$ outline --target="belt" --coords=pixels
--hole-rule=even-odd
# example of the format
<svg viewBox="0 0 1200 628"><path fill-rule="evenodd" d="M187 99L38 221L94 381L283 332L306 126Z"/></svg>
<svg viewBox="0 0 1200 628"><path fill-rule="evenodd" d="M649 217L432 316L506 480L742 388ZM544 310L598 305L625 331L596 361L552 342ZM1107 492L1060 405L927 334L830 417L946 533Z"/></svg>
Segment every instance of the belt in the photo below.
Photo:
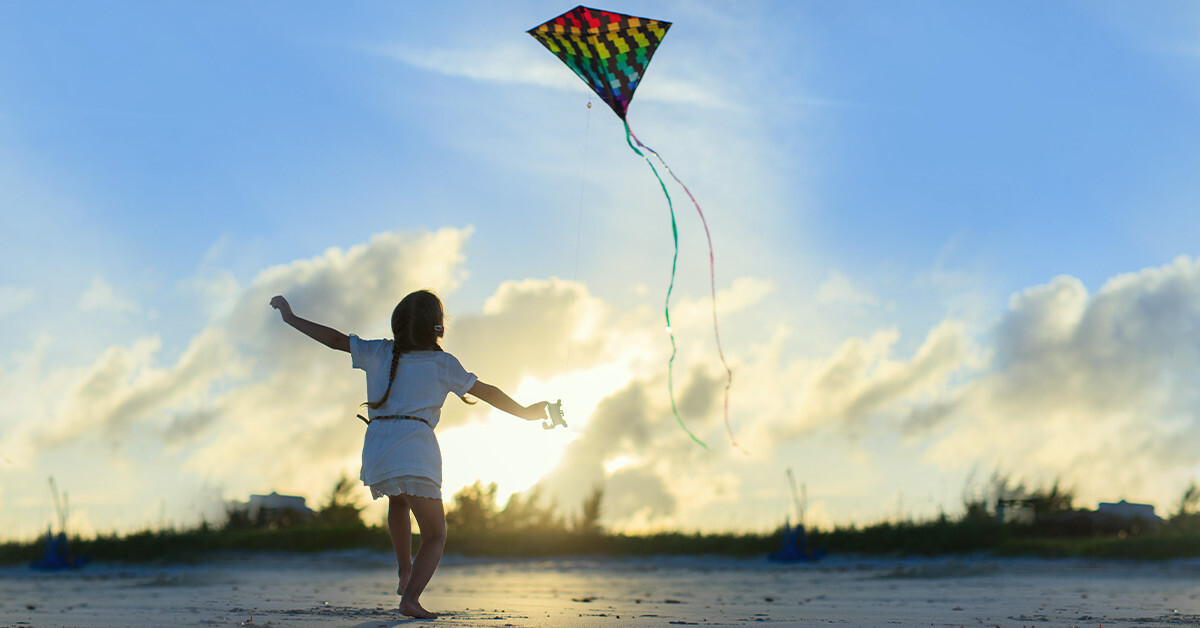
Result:
<svg viewBox="0 0 1200 628"><path fill-rule="evenodd" d="M359 419L363 420L367 424L375 420L414 420L424 423L432 428L432 426L429 421L425 418L407 415L386 415L368 418L361 415L357 415Z"/></svg>

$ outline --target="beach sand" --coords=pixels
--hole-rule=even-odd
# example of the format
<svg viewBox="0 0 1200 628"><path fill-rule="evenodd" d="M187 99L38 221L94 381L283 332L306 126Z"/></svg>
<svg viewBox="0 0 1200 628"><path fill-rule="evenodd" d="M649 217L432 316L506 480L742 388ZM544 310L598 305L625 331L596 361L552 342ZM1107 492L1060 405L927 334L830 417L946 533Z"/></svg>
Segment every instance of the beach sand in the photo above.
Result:
<svg viewBox="0 0 1200 628"><path fill-rule="evenodd" d="M490 561L447 557L421 601L442 616L435 620L406 619L396 611L394 560L389 555L365 552L310 554L227 556L192 565L142 566L94 564L70 573L39 573L24 567L0 567L0 626L344 626L364 628L402 626L470 627L661 626L754 626L768 624L790 626L1200 626L1200 561L1174 561L1161 563L972 558L891 560L830 557L816 564L778 565L761 560L691 557Z"/></svg>

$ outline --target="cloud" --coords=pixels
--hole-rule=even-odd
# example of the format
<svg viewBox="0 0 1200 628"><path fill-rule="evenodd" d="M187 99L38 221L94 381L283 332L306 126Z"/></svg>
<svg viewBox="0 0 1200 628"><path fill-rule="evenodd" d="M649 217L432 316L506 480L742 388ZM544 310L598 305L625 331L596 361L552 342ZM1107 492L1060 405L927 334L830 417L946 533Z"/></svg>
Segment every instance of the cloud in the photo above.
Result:
<svg viewBox="0 0 1200 628"><path fill-rule="evenodd" d="M1098 500L1124 496L1167 503L1193 474L1200 437L1200 396L1194 384L1200 372L1200 339L1195 332L1200 312L1200 261L1180 257L1171 264L1115 277L1092 296L1077 279L1065 276L1015 295L994 332L995 357L987 374L969 382L928 411L947 432L931 446L930 457L949 465L983 463L1045 480L1058 478L1077 488L1082 496Z"/></svg>
<svg viewBox="0 0 1200 628"><path fill-rule="evenodd" d="M1061 277L1014 295L987 335L972 338L965 323L946 318L909 344L897 327L845 339L828 355L799 356L803 335L781 319L754 343L726 348L735 374L730 418L737 440L754 455L747 459L727 444L721 415L724 374L712 348L710 300L680 297L673 319L681 349L674 365L675 401L686 425L711 447L699 448L680 430L667 395L666 344L657 305L618 310L577 283L551 278L503 282L477 312L451 313L446 344L472 371L511 392L532 383L568 381L571 373L609 373L589 385L600 390L594 412L568 416L574 435L555 469L540 482L543 494L570 510L596 484L606 490L605 524L622 529L694 524L702 512L718 512L745 498L744 486L778 472L782 455L820 435L823 443L841 441L848 457L866 439L902 438L915 463L948 470L1007 468L1036 483L1057 478L1079 488L1081 497L1171 500L1190 478L1200 440L1200 392L1193 386L1200 372L1200 262L1183 257L1170 264L1115 277L1092 295L1077 278ZM84 363L64 367L52 359L62 349L47 335L0 376L4 455L24 470L33 460L87 451L136 476L168 462L184 476L240 494L276 489L317 496L339 472L356 474L363 427L352 417L366 394L361 375L350 370L348 356L327 350L281 323L267 304L274 293L288 296L299 315L363 337L387 337L391 307L411 289L431 287L452 303L463 279L468 228L379 235L359 245L268 268L240 287L228 283L229 302L177 352L153 334L111 347ZM741 277L719 294L722 322L733 325L772 306L773 283ZM447 429L480 419L488 409L449 402L443 418ZM805 460L799 463L802 477L822 472Z"/></svg>
<svg viewBox="0 0 1200 628"><path fill-rule="evenodd" d="M409 290L428 287L451 299L461 281L465 247L471 229L443 229L435 232L379 234L367 243L268 268L229 296L231 302L175 357L156 335L109 348L85 365L69 369L50 366L44 357L54 353L53 339L16 366L31 379L49 382L21 395L6 387L6 399L21 398L46 420L31 422L7 411L4 424L17 426L6 434L5 451L17 443L26 460L84 449L96 464L154 465L166 457L186 475L240 494L274 489L302 493L323 489L340 472L356 475L363 428L353 416L366 396L363 378L350 369L349 356L326 349L283 324L267 303L274 294L286 294L298 315L363 337L387 337L391 308ZM575 283L551 279L501 283L479 314L450 315L447 345L472 369L512 392L524 379L562 376L564 348L570 350L570 369L582 371L618 359L611 340L643 325L644 312L618 313ZM444 416L444 428L478 419L488 411L483 405L470 407L450 401ZM703 394L688 390L683 394L689 407L707 407ZM210 293L196 283L198 300Z"/></svg>
<svg viewBox="0 0 1200 628"><path fill-rule="evenodd" d="M899 329L884 329L845 341L828 356L804 359L789 354L793 331L781 324L769 339L747 351L737 369L736 398L742 416L749 416L738 438L752 452L775 452L824 434L841 435L849 443L902 438L918 463L960 473L980 468L1012 472L1017 478L1043 484L1058 479L1075 488L1082 503L1126 497L1164 505L1173 502L1194 474L1200 442L1200 393L1194 385L1200 373L1200 261L1184 257L1164 266L1116 276L1091 295L1077 278L1060 277L1015 295L989 332L973 338L964 324L949 318L935 325L909 355L897 354L902 338Z"/></svg>
<svg viewBox="0 0 1200 628"><path fill-rule="evenodd" d="M412 290L428 287L448 296L459 287L464 246L472 230L447 228L434 232L378 234L362 245L329 249L319 256L267 269L254 278L239 295L227 318L217 323L225 328L233 345L255 365L251 376L209 403L199 416L174 417L168 433L177 438L198 432L197 425L206 419L216 424L211 438L199 442L185 465L197 473L208 473L228 482L241 475L253 476L264 489L272 486L321 487L339 470L355 475L363 430L354 416L366 394L362 377L350 369L349 355L328 350L280 322L278 314L266 305L274 294L286 295L299 316L366 338L389 336L390 313L399 299Z"/></svg>
<svg viewBox="0 0 1200 628"><path fill-rule="evenodd" d="M633 519L649 521L674 514L677 508L676 497L668 490L667 481L650 468L638 467L621 469L610 476L605 483L605 492L606 498L603 503L604 514L612 520L621 521Z"/></svg>
<svg viewBox="0 0 1200 628"><path fill-rule="evenodd" d="M10 285L0 285L0 318L6 317L23 309L32 302L36 298L37 294L33 289L27 287Z"/></svg>
<svg viewBox="0 0 1200 628"><path fill-rule="evenodd" d="M973 372L980 365L978 351L961 323L948 319L931 330L910 357L895 356L901 333L895 328L876 331L866 338L848 338L828 357L802 361L786 353L792 331L780 326L769 340L752 349L744 363L735 370L741 415L754 418L745 422L746 446L753 450L769 449L804 438L819 430L830 430L856 438L878 429L892 430L912 422L915 413L946 394L953 378Z"/></svg>
<svg viewBox="0 0 1200 628"><path fill-rule="evenodd" d="M447 76L496 83L536 86L559 90L588 90L574 73L532 39L527 45L510 44L498 45L489 48L455 49L410 48L402 45L364 47L365 52L394 60L419 69ZM702 84L661 75L638 89L639 99L725 110L735 109L734 105L718 96L719 90L711 89Z"/></svg>
<svg viewBox="0 0 1200 628"><path fill-rule="evenodd" d="M875 306L880 302L876 296L856 288L844 274L836 270L831 272L829 276L818 288L815 298L818 303L828 305L842 303L857 307L866 306Z"/></svg>
<svg viewBox="0 0 1200 628"><path fill-rule="evenodd" d="M616 313L600 300L592 296L579 284L556 279L503 282L486 302L480 314L451 317L445 345L484 380L511 390L525 375L545 379L561 373L568 358L571 368L584 370L612 357L613 324Z"/></svg>
<svg viewBox="0 0 1200 628"><path fill-rule="evenodd" d="M894 328L847 340L828 357L804 360L789 357L785 348L791 331L782 326L769 341L753 348L739 373L739 399L750 398L745 442L750 450L772 450L822 431L856 439L902 437L928 463L948 470L997 469L1037 483L1060 480L1077 489L1081 501L1126 498L1171 503L1194 474L1200 442L1200 391L1194 385L1200 375L1200 261L1182 257L1169 264L1114 277L1093 295L1076 278L1064 276L1015 294L989 333L977 339L968 335L966 326L949 318L933 327L910 356L896 356L902 335Z"/></svg>
<svg viewBox="0 0 1200 628"><path fill-rule="evenodd" d="M178 466L239 488L247 476L268 487L295 477L323 484L331 473L330 460L342 465L356 446L354 411L365 392L362 380L350 373L348 356L333 354L282 325L268 303L273 294L288 294L299 314L347 331L373 336L385 331L392 306L409 290L429 286L451 293L459 284L464 245L471 229L445 229L431 233L375 235L368 243L344 249L331 248L320 256L266 269L233 296L232 305L196 334L177 357L165 351L158 336L148 336L106 350L87 365L71 368L55 367L45 357L54 353L53 339L45 338L34 353L18 363L17 373L37 382L26 391L5 390L11 414L5 411L6 443L16 443L27 457L47 456L76 447L90 449L102 444L114 459L124 459L132 453L170 449L182 456ZM81 299L81 307L132 311L98 278ZM23 420L22 416L41 416L38 422Z"/></svg>
<svg viewBox="0 0 1200 628"><path fill-rule="evenodd" d="M176 363L166 368L157 366L155 358L162 345L156 337L141 338L129 347L111 347L77 379L76 384L57 407L56 419L34 433L33 442L38 449L54 448L82 440L97 439L120 451L138 424L154 420L160 414L209 394L226 379L237 381L245 375L246 363L235 352L220 330L210 328L195 338Z"/></svg>
<svg viewBox="0 0 1200 628"><path fill-rule="evenodd" d="M679 519L698 505L683 501L689 497L686 478L693 475L706 475L730 455L718 412L723 379L700 366L676 375L676 400L682 420L688 429L709 443L710 451L694 443L680 427L668 397L664 364L656 364L602 400L581 429L581 433L567 448L558 467L539 483L539 489L569 510L578 505L580 492L600 485L605 491L605 523L620 528L658 527Z"/></svg>
<svg viewBox="0 0 1200 628"><path fill-rule="evenodd" d="M95 277L81 296L77 305L82 312L103 311L131 314L137 314L141 312L141 308L133 302L118 296L111 285L99 277Z"/></svg>

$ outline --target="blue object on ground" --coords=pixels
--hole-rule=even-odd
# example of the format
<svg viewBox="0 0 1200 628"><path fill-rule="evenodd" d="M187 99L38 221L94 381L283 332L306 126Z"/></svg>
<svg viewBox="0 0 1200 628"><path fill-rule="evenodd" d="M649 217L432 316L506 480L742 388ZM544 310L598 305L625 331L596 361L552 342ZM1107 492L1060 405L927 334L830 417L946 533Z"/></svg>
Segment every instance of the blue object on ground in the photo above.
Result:
<svg viewBox="0 0 1200 628"><path fill-rule="evenodd" d="M782 549L769 555L768 559L775 562L791 563L798 562L810 562L818 560L826 554L826 548L813 549L808 546L806 533L803 524L799 524L794 528L790 527L789 522L785 520Z"/></svg>
<svg viewBox="0 0 1200 628"><path fill-rule="evenodd" d="M29 564L31 568L46 571L54 571L80 568L88 562L88 557L76 557L72 555L66 536L62 533L55 535L48 531L44 551L43 557Z"/></svg>

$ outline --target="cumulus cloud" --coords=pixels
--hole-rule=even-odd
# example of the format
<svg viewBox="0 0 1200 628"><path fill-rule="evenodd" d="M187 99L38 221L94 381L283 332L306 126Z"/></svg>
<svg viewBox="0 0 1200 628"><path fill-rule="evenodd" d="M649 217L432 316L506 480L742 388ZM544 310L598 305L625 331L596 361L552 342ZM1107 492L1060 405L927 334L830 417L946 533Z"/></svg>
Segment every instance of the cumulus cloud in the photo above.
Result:
<svg viewBox="0 0 1200 628"><path fill-rule="evenodd" d="M76 384L61 401L55 412L58 416L33 434L33 443L39 448L50 448L97 437L116 449L128 441L135 426L143 421L152 420L163 412L207 394L225 379L237 380L244 376L245 363L234 351L220 330L210 329L197 336L175 364L167 368L157 367L155 357L162 345L157 338L142 338L129 347L112 347L80 375Z"/></svg>
<svg viewBox="0 0 1200 628"><path fill-rule="evenodd" d="M170 449L182 457L178 466L239 488L252 476L259 491L282 481L292 486L323 484L357 446L355 411L365 392L363 382L349 371L349 358L328 352L282 325L267 303L274 294L287 294L298 313L346 331L375 337L385 333L391 308L405 292L424 286L450 293L459 285L464 244L471 230L444 229L433 233L378 235L366 243L346 249L330 249L320 256L266 269L233 296L231 306L196 333L179 355L164 351L160 338L152 335L106 350L89 364L68 368L52 365L46 356L54 351L52 338L43 339L33 353L20 360L10 382L30 379L30 387L19 392L6 387L5 442L25 460L76 447L91 448L100 443L117 460L132 453ZM81 299L80 307L127 311L135 309L115 296L108 284L97 278Z"/></svg>
<svg viewBox="0 0 1200 628"><path fill-rule="evenodd" d="M612 357L613 324L617 314L600 300L590 295L582 285L557 279L531 280L504 282L485 303L481 313L455 316L450 319L446 345L483 380L511 389L525 376L545 379L560 374L569 359L571 368L584 370Z"/></svg>
<svg viewBox="0 0 1200 628"><path fill-rule="evenodd" d="M266 305L274 294L286 295L298 315L365 338L388 336L391 310L403 295L417 288L430 288L447 296L458 288L464 247L471 230L444 229L430 233L387 233L374 236L367 243L346 249L332 248L318 256L266 269L239 294L227 319L219 322L240 354L254 361L254 371L240 384L229 389L194 414L172 417L166 432L176 439L203 434L204 420L217 423L209 437L198 441L185 466L193 471L230 478L245 474L255 478L260 486L319 487L340 470L353 474L363 428L354 417L365 397L364 381L350 369L350 356L328 350L281 323L278 314Z"/></svg>
<svg viewBox="0 0 1200 628"><path fill-rule="evenodd" d="M995 469L1038 484L1058 479L1077 489L1081 502L1126 498L1170 505L1194 475L1200 436L1200 394L1194 384L1200 372L1200 340L1195 333L1200 314L1200 261L1182 257L1169 264L1115 277L1091 295L1078 279L1063 276L1015 295L988 334L971 338L964 324L948 319L933 327L910 355L898 355L901 337L897 328L845 340L830 356L802 359L788 354L792 330L781 325L769 340L751 348L739 372L741 406L751 417L744 442L752 451L773 451L823 434L842 434L851 444L862 438L903 438L920 457L916 462L966 474L969 469Z"/></svg>
<svg viewBox="0 0 1200 628"><path fill-rule="evenodd" d="M539 485L542 492L570 509L578 505L583 491L598 485L605 490L604 518L607 524L619 527L657 527L670 523L698 505L691 500L693 487L686 481L689 476L708 476L727 460L730 454L718 410L723 379L700 366L676 375L676 402L680 415L678 420L671 408L664 365L648 366L644 372L602 400L577 437L567 448L559 465ZM711 449L705 449L694 443L679 426L681 419L687 429L706 441ZM701 492L712 492L710 486Z"/></svg>
<svg viewBox="0 0 1200 628"><path fill-rule="evenodd" d="M830 355L797 356L798 333L782 321L747 346L726 347L735 375L730 418L738 442L755 455L747 457L728 445L721 416L724 375L712 348L710 299L681 297L673 312L681 349L674 367L675 402L687 426L711 447L696 446L678 426L667 392L666 344L657 305L620 311L576 283L551 278L504 282L477 312L451 313L446 346L481 377L512 392L529 381L563 381L564 371L609 373L594 413L568 417L574 434L557 467L540 482L544 494L570 510L594 485L606 488L605 523L619 528L678 525L703 508L723 509L744 496L749 479L777 475L784 450L817 434L842 436L847 446L881 434L902 438L929 464L948 469L993 468L1013 470L1035 482L1059 478L1079 488L1081 497L1146 499L1166 503L1187 483L1200 441L1200 344L1195 333L1200 314L1200 261L1181 257L1172 264L1115 277L1093 295L1075 278L1061 277L1014 295L988 336L972 337L966 325L950 318L933 326L909 348L899 329L887 328L844 340ZM0 411L4 456L23 469L35 458L88 448L125 461L134 452L238 494L275 489L318 495L338 472L356 473L363 426L352 417L366 396L362 377L349 369L349 357L320 346L279 322L267 303L274 294L286 294L299 315L363 337L387 337L389 312L400 297L415 288L432 288L451 299L463 280L464 249L471 230L445 229L434 232L381 234L360 245L269 268L233 292L229 304L177 352L152 335L109 349L83 365L58 366L53 338L43 337L0 378L6 404ZM723 321L764 306L776 289L767 281L743 277L718 295ZM443 419L446 430L476 420L488 409L449 402ZM828 470L802 468L809 477Z"/></svg>
<svg viewBox="0 0 1200 628"><path fill-rule="evenodd" d="M299 491L322 490L338 472L356 473L363 426L353 417L365 397L365 381L351 370L349 356L327 350L283 324L267 303L274 294L285 294L299 315L363 337L388 337L390 312L400 297L416 288L429 288L451 298L462 278L463 251L471 230L445 229L431 233L377 235L367 243L346 249L332 248L318 256L268 268L238 290L228 308L197 333L178 357L167 357L160 338L151 335L105 351L88 364L70 369L49 367L44 360L54 341L19 363L19 369L55 383L25 397L45 420L32 422L15 415L6 417L6 445L19 443L29 459L101 444L113 461L127 459L131 453L159 452L149 457L168 455L185 472L240 493L275 489ZM558 377L564 368L563 349L569 349L571 369L584 370L613 359L611 341L624 318L633 327L641 313L617 313L578 284L552 279L504 283L478 313L450 316L447 346L473 370L511 391L524 379ZM487 408L448 403L444 429L481 417ZM704 405L696 393L687 393L689 405Z"/></svg>
<svg viewBox="0 0 1200 628"><path fill-rule="evenodd" d="M941 462L959 465L981 462L1044 479L1059 478L1076 487L1084 498L1109 499L1123 496L1169 503L1193 474L1200 437L1200 396L1194 384L1200 369L1200 340L1195 333L1200 311L1200 261L1180 257L1171 264L1115 277L1092 296L1077 279L1065 276L1015 295L994 332L995 357L987 373L967 383L929 411L946 432L932 445L929 456Z"/></svg>
<svg viewBox="0 0 1200 628"><path fill-rule="evenodd" d="M754 449L772 448L825 429L857 437L877 428L892 430L911 422L921 410L948 393L952 380L979 367L979 352L960 322L948 320L931 329L913 354L905 357L895 355L901 334L895 328L880 330L867 337L846 339L830 356L816 359L798 359L786 353L792 331L781 326L767 342L751 348L750 356L738 371L738 395L744 414L755 418L747 424L747 443Z"/></svg>

